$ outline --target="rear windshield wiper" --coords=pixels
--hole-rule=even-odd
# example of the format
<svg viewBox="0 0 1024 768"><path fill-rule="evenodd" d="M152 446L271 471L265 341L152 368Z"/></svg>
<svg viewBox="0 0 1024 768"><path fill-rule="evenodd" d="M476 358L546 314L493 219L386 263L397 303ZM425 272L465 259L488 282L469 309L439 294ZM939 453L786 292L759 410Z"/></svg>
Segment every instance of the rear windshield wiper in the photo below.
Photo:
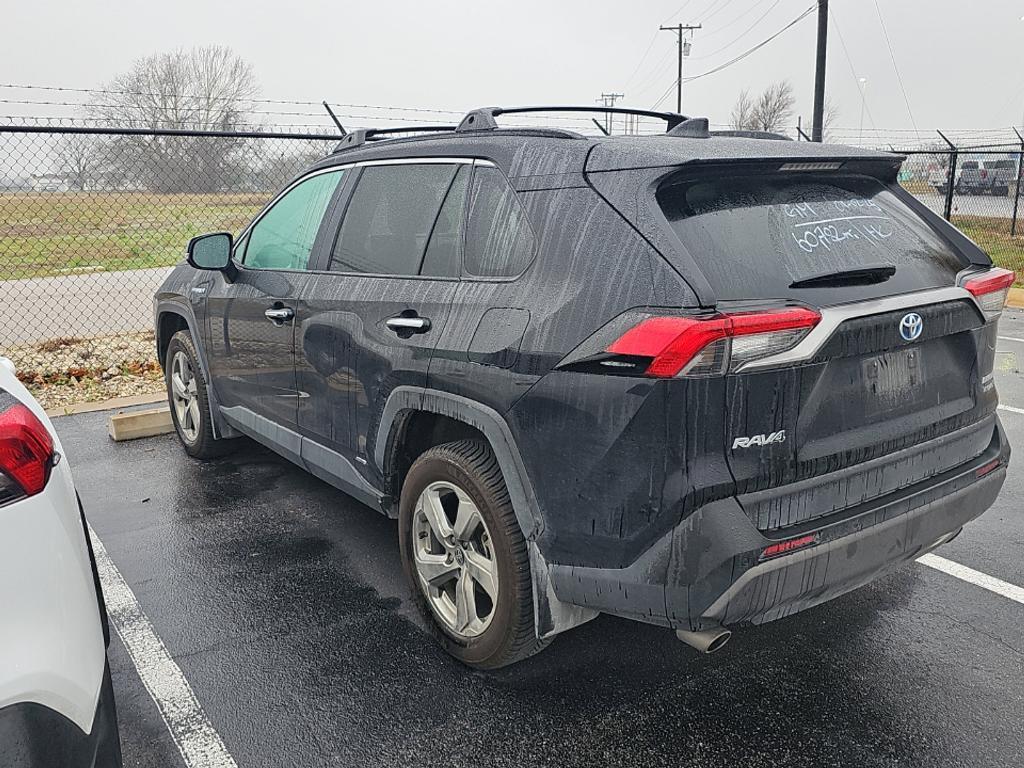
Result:
<svg viewBox="0 0 1024 768"><path fill-rule="evenodd" d="M791 283L789 287L795 289L800 288L874 284L886 281L896 273L896 267L888 265L861 267L821 274L797 280Z"/></svg>

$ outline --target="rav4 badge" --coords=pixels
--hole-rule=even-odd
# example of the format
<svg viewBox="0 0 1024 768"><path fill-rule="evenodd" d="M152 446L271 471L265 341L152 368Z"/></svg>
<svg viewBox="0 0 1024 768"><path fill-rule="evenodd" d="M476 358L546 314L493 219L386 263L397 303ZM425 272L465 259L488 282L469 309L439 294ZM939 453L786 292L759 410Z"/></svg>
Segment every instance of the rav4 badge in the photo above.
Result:
<svg viewBox="0 0 1024 768"><path fill-rule="evenodd" d="M786 438L786 434L785 430L780 430L767 434L760 434L747 437L736 437L733 443L732 449L743 448L747 448L755 446L764 446L784 442Z"/></svg>

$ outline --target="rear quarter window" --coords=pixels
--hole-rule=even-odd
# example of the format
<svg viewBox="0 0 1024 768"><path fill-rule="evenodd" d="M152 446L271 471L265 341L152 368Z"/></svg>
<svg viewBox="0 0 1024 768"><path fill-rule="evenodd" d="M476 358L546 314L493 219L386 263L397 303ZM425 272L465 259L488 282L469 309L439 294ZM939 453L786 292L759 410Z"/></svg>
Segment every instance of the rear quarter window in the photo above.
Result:
<svg viewBox="0 0 1024 768"><path fill-rule="evenodd" d="M808 298L792 283L836 272L869 267L894 266L897 273L885 283L884 294L952 285L964 262L948 244L895 195L874 179L856 176L810 178L781 176L706 179L663 186L657 193L658 202L675 234L696 262L720 299L777 298ZM854 300L858 291L848 287L835 293L835 300Z"/></svg>
<svg viewBox="0 0 1024 768"><path fill-rule="evenodd" d="M467 223L464 262L466 273L476 277L515 277L522 273L531 261L535 246L533 233L528 221L526 213L515 192L500 171L490 166L477 166L474 171L470 192L469 214Z"/></svg>

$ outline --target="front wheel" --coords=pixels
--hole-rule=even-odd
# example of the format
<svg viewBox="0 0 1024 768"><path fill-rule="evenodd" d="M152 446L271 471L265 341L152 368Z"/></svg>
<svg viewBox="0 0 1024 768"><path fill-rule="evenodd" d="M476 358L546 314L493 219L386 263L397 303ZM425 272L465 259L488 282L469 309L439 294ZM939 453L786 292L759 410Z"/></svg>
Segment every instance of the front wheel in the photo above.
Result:
<svg viewBox="0 0 1024 768"><path fill-rule="evenodd" d="M191 336L187 330L176 332L169 342L164 367L168 399L172 420L177 434L185 450L190 456L203 459L218 456L223 452L223 442L214 438L207 391Z"/></svg>
<svg viewBox="0 0 1024 768"><path fill-rule="evenodd" d="M530 568L526 542L517 521L496 458L486 443L478 440L465 440L434 447L420 456L410 468L402 488L399 519L400 546L403 566L423 615L444 649L467 665L482 669L496 669L524 659L548 645L535 636Z"/></svg>

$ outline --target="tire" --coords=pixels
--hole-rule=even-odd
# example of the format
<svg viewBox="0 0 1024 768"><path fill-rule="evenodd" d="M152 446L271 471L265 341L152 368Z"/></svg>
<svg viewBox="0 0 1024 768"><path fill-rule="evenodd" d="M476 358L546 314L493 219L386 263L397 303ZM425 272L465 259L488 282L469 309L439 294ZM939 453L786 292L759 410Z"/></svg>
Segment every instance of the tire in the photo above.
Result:
<svg viewBox="0 0 1024 768"><path fill-rule="evenodd" d="M203 377L191 336L187 329L176 332L169 342L164 363L165 380L172 421L179 439L188 455L198 459L208 459L222 455L225 449L224 441L217 440L213 435L212 422L206 383ZM183 372L186 362L191 375L183 377L189 402L193 402L195 406L182 408L182 398L176 397L173 379L176 373Z"/></svg>
<svg viewBox="0 0 1024 768"><path fill-rule="evenodd" d="M470 439L440 445L426 451L414 462L405 479L399 504L399 538L403 567L420 610L440 645L451 655L475 669L492 670L521 661L545 648L551 640L539 640L535 633L530 565L526 542L516 518L496 458L486 442ZM488 570L497 575L496 598L492 601L484 587L489 578L478 581L466 574L479 574ZM462 528L470 533L455 537L461 519L472 520L475 506L483 525L471 523ZM437 574L436 587L427 586L424 570ZM447 545L439 539L449 530L453 539ZM430 517L440 514L445 520L428 520L428 507L433 510ZM462 598L465 577L471 599ZM459 612L459 600L473 607ZM441 506L431 506L429 499L436 499Z"/></svg>

